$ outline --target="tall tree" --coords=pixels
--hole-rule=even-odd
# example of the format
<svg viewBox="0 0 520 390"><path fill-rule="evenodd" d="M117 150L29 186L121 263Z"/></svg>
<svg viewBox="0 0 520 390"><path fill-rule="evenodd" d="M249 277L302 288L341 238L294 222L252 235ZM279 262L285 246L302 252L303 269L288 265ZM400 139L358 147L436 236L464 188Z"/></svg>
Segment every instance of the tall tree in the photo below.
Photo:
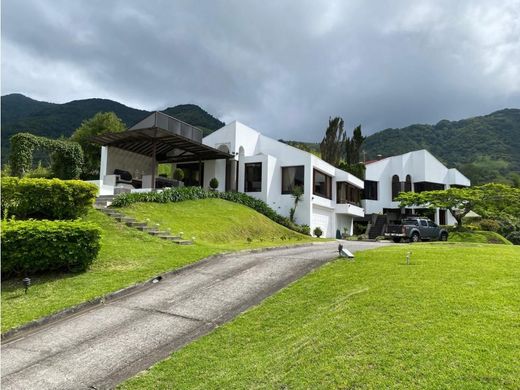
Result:
<svg viewBox="0 0 520 390"><path fill-rule="evenodd" d="M87 179L96 177L99 175L100 163L100 155L101 147L98 145L91 142L90 138L97 135L109 132L121 132L125 130L126 126L118 116L112 112L101 112L96 114L91 118L83 121L79 128L77 128L71 137L71 140L79 143L83 149L84 157L84 164L82 168L82 178Z"/></svg>
<svg viewBox="0 0 520 390"><path fill-rule="evenodd" d="M344 123L343 119L339 117L332 118L334 119L329 118L329 124L324 137L320 145L321 158L325 161L337 167L341 160L344 150L344 145L346 140L346 136L344 128Z"/></svg>

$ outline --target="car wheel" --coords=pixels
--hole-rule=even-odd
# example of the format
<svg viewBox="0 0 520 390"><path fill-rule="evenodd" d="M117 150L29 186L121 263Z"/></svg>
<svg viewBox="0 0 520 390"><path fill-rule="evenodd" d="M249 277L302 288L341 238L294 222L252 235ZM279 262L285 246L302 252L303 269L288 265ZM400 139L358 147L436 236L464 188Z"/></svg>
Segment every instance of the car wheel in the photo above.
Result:
<svg viewBox="0 0 520 390"><path fill-rule="evenodd" d="M447 241L448 239L448 235L446 233L442 233L440 237L440 240L443 241Z"/></svg>
<svg viewBox="0 0 520 390"><path fill-rule="evenodd" d="M410 241L415 243L421 241L420 235L417 233L413 233L411 237Z"/></svg>
<svg viewBox="0 0 520 390"><path fill-rule="evenodd" d="M401 238L399 237L395 237L394 239L393 237L393 242L395 243L399 243L401 242Z"/></svg>

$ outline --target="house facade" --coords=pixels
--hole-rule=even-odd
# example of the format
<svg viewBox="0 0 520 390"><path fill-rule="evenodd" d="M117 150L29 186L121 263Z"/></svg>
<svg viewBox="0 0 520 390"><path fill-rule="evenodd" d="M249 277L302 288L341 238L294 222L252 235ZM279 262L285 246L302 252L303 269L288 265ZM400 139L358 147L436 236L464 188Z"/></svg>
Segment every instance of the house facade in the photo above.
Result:
<svg viewBox="0 0 520 390"><path fill-rule="evenodd" d="M204 163L203 187L208 187L212 177L219 179L219 191L240 191L265 202L282 216L289 216L290 210L294 205L293 188L299 185L303 190L303 195L295 210L294 219L296 223L310 226L311 232L317 227L321 228L325 237L336 237L336 231L353 234L353 219L364 215L360 200L363 181L349 173L332 166L314 155L270 138L239 122L235 121L216 131L203 139L203 144L234 155L234 159L208 161ZM183 164L175 164L182 169Z"/></svg>
<svg viewBox="0 0 520 390"><path fill-rule="evenodd" d="M336 237L338 229L341 233L353 234L353 218L365 216L361 204L361 193L364 184L362 180L327 163L314 155L270 138L239 122L232 122L202 139L200 130L157 111L122 133L109 133L98 136L92 140L102 146L101 154L100 177L95 183L99 186L101 196L125 192L147 191L176 185L172 179L159 174L159 164L170 164L172 173L177 167L184 171L184 185L209 188L211 179L216 178L219 183L217 190L243 192L264 202L281 215L288 217L294 205L293 189L298 185L304 192L295 210L294 220L297 224L308 225L312 233L316 227L320 227L324 237Z"/></svg>
<svg viewBox="0 0 520 390"><path fill-rule="evenodd" d="M394 200L399 192L417 192L447 189L451 187L470 187L470 180L456 169L448 168L444 165L428 151L423 149L366 163L365 186L363 197L361 202L367 216L379 214L386 214L389 222L398 221L404 216L420 214L427 215L438 224L445 225L453 225L456 221L447 210L439 209L431 210L421 206L406 208L399 208L399 202Z"/></svg>

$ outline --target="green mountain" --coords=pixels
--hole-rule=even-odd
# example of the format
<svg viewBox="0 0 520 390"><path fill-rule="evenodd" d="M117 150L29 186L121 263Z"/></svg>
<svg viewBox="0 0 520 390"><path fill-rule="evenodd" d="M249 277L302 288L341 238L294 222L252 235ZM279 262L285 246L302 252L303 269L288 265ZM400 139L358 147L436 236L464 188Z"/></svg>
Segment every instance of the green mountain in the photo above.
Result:
<svg viewBox="0 0 520 390"><path fill-rule="evenodd" d="M1 97L1 127L2 161L6 161L9 148L9 138L19 132L28 132L38 135L54 138L62 136L69 137L80 125L82 121L90 118L99 112L114 112L127 126L131 126L147 116L150 112L129 107L114 101L106 99L86 99L73 101L62 104L49 103L35 100L20 94L9 94ZM223 126L225 124L212 116L197 105L187 104L168 108L162 112L202 129L206 135Z"/></svg>
<svg viewBox="0 0 520 390"><path fill-rule="evenodd" d="M379 153L384 157L400 154L420 149L427 149L442 162L449 167L455 167L470 178L474 185L492 181L501 181L516 184L520 183L520 109L504 109L490 114L457 121L442 120L435 125L417 124L397 129L387 129L367 137L364 146L367 159L375 159Z"/></svg>

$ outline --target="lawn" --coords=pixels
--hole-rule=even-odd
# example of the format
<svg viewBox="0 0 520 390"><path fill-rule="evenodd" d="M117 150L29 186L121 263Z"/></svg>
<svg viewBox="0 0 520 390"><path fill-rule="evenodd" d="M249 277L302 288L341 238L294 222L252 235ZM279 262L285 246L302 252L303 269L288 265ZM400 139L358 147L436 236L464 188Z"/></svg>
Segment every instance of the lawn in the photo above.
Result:
<svg viewBox="0 0 520 390"><path fill-rule="evenodd" d="M294 244L312 240L310 237L302 236L274 223L262 215L244 206L217 199L207 199L173 204L137 204L132 206L132 214L141 214L150 218L152 224L156 222L162 224L161 228L172 226L177 233L182 228L187 238L195 237L195 244L190 246L179 246L122 225L98 211L92 210L85 219L94 222L103 229L101 252L89 271L78 274L69 274L31 275L32 285L25 296L20 278L3 280L1 294L2 332L30 321L148 279L160 273L187 265L215 253L243 249Z"/></svg>
<svg viewBox="0 0 520 390"><path fill-rule="evenodd" d="M121 385L122 390L149 388L216 389L387 388L463 388L467 389L500 388L520 388L520 248L516 246L438 243L394 246L358 253L354 262L339 260L322 267L210 334L174 353L169 358ZM410 265L406 265L405 257L408 251L412 252Z"/></svg>

